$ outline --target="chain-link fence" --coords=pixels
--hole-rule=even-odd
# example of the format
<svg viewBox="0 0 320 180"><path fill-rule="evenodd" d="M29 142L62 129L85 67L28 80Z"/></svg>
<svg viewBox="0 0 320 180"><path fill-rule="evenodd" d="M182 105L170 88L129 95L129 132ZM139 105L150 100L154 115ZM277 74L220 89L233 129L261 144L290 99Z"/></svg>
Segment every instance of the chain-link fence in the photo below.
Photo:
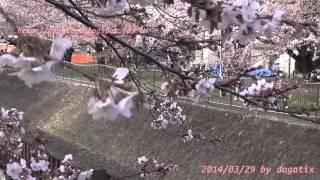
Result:
<svg viewBox="0 0 320 180"><path fill-rule="evenodd" d="M300 83L301 87L295 90L290 91L290 97L285 100L281 100L278 104L277 108L285 110L290 110L299 108L303 108L312 105L319 105L320 83ZM132 71L132 75L145 85L150 88L159 89L164 81L162 72L157 70L143 69L135 68L137 69L129 69ZM111 66L96 64L70 64L73 66L86 72L97 75L98 79L111 78L111 77L116 68ZM239 106L244 107L243 103L235 96L231 94L223 92L217 89L214 89L212 96L207 100L214 103L219 103L232 106ZM89 81L79 73L74 71L74 70L63 67L58 64L54 66L54 72L57 78L63 79L76 80L85 82ZM254 82L250 79L244 79L244 85L249 86ZM314 112L307 115L318 117L318 112ZM223 77L224 80L228 77Z"/></svg>

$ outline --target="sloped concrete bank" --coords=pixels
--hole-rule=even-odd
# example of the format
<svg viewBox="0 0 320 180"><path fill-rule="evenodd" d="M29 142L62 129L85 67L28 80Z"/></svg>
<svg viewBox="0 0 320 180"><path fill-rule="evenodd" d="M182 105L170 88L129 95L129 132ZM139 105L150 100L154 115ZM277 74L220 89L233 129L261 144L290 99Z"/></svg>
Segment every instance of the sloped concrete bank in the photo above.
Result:
<svg viewBox="0 0 320 180"><path fill-rule="evenodd" d="M0 74L0 106L13 107L25 112L26 120L31 120L30 125L44 132L43 136L49 138L48 145L52 153L61 157L64 153L72 152L79 161L79 164L85 167L105 168L108 174L115 177L126 175L134 172L137 157L144 155L148 157L156 157L162 160L171 160L179 166L179 171L166 177L165 179L184 180L198 180L202 179L219 180L299 180L320 180L320 126L289 119L285 116L272 117L268 114L260 117L244 117L242 111L231 111L225 107L207 107L203 105L198 105L183 103L184 111L188 117L185 126L194 129L201 130L206 137L222 136L222 143L214 144L201 142L183 143L179 138L172 138L168 134L180 133L170 128L169 132L155 131L150 128L150 116L146 111L137 109L133 118L129 120L121 119L113 122L107 121L93 121L87 113L87 104L92 88L59 82L51 84L42 84L29 89L23 83L15 78ZM262 166L271 168L271 172L267 175L260 172ZM314 167L314 172L310 172L310 168L299 170L299 166ZM214 172L215 166L223 166L224 174L218 170ZM288 173L288 168L277 168L281 166L293 167L293 173ZM201 172L206 170L206 174Z"/></svg>

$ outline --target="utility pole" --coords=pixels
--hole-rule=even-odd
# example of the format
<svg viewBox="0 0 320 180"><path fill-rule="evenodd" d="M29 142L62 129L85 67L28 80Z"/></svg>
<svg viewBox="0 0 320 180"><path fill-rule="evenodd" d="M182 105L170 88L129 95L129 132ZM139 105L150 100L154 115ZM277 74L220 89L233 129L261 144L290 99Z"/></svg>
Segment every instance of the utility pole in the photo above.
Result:
<svg viewBox="0 0 320 180"><path fill-rule="evenodd" d="M288 70L288 77L290 80L291 68L291 56L289 56Z"/></svg>
<svg viewBox="0 0 320 180"><path fill-rule="evenodd" d="M222 72L222 39L220 39L219 44L220 48L219 49L220 53L219 51L219 76L221 79L222 80L223 79ZM222 92L220 89L220 99L222 96ZM220 29L220 34L222 34L222 32Z"/></svg>

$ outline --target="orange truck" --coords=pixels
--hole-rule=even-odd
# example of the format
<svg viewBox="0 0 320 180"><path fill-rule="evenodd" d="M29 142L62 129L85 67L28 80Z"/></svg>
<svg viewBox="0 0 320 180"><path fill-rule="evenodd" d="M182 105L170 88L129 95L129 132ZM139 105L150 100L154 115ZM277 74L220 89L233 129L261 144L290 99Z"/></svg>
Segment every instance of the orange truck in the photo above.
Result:
<svg viewBox="0 0 320 180"><path fill-rule="evenodd" d="M96 57L95 55L85 54L83 54L73 53L71 60L72 63L92 63L97 62ZM5 51L9 52L17 48L13 45L9 45L4 43L1 43L0 46L0 51Z"/></svg>
<svg viewBox="0 0 320 180"><path fill-rule="evenodd" d="M96 57L96 56L88 54L73 54L71 58L71 62L74 63L92 63L97 62Z"/></svg>

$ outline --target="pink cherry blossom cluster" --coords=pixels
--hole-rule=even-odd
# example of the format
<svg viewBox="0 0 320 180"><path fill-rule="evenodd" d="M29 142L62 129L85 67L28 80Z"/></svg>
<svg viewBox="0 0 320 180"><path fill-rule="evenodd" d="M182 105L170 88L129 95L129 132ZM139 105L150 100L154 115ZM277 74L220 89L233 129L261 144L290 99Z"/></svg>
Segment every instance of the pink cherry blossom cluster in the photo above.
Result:
<svg viewBox="0 0 320 180"><path fill-rule="evenodd" d="M59 168L56 169L54 173L55 175L56 176L52 179L55 180L55 179L60 180L66 180L71 179L82 180L86 180L90 179L91 175L92 175L93 171L92 169L87 171L82 171L79 169L74 168L72 165L73 157L71 154L67 154L62 161L62 163Z"/></svg>
<svg viewBox="0 0 320 180"><path fill-rule="evenodd" d="M156 159L149 159L144 156L142 156L137 159L138 164L140 167L140 175L141 177L154 176L165 175L170 172L174 172L178 170L178 166L170 162L160 162Z"/></svg>
<svg viewBox="0 0 320 180"><path fill-rule="evenodd" d="M226 3L222 1L214 0L205 0L204 2L196 1L186 1L192 4L189 10L192 19L196 21L199 20L201 25L205 26L209 30L218 29L224 31L231 30L225 36L225 40L229 40L236 41L244 45L254 41L257 35L264 35L270 38L272 34L276 28L280 23L282 16L284 12L278 8L275 9L272 19L268 22L264 19L259 16L258 13L260 6L259 1L255 0L236 0L232 3ZM215 11L219 13L209 13Z"/></svg>
<svg viewBox="0 0 320 180"><path fill-rule="evenodd" d="M62 165L56 170L52 170L49 168L48 153L44 145L40 143L35 143L30 146L30 160L22 159L22 149L24 144L21 138L25 135L25 131L21 124L23 120L23 112L19 112L14 108L7 110L2 107L0 114L0 146L2 150L3 155L10 157L9 161L6 165L6 175L15 180L36 180L36 177L42 177L46 179L57 180L67 179L82 180L90 179L93 170L85 171L80 170L75 168L71 165L72 159L72 155L66 155L65 159L62 161ZM60 170L64 168L62 166L66 167L64 172Z"/></svg>
<svg viewBox="0 0 320 180"><path fill-rule="evenodd" d="M25 82L28 87L32 87L34 85L45 81L49 82L53 81L54 77L52 72L52 68L53 64L58 62L62 60L65 53L68 48L72 47L72 43L71 40L64 38L56 38L53 42L51 47L50 54L51 60L44 63L40 57L28 57L22 52L18 57L14 55L10 54L5 54L0 57L0 73L4 67L8 67L20 70L18 72L12 73L9 75L15 75Z"/></svg>
<svg viewBox="0 0 320 180"><path fill-rule="evenodd" d="M254 83L249 87L246 89L245 89L239 93L242 96L249 99L255 100L259 103L264 106L271 107L276 106L276 104L277 100L283 95L282 93L279 97L275 92L276 92L279 90L279 86L275 86L274 81L268 82L264 79L261 79ZM239 99L245 104L243 105L249 105L247 101L242 98Z"/></svg>
<svg viewBox="0 0 320 180"><path fill-rule="evenodd" d="M102 81L100 87L96 88L97 93L98 97L93 97L89 100L88 105L88 113L93 115L93 119L107 119L112 121L116 119L118 115L122 115L123 117L130 118L132 115L131 109L134 107L134 104L139 104L147 108L148 107L146 103L143 98L139 98L142 94L134 91L134 92L124 90L122 86L125 78L130 71L126 68L117 68L112 77L110 81Z"/></svg>
<svg viewBox="0 0 320 180"><path fill-rule="evenodd" d="M151 124L151 127L154 129L166 129L168 125L180 124L180 125L185 121L186 117L186 116L182 114L183 109L179 106L178 106L176 102L173 102L167 99L165 101L161 102L153 100L153 102L151 102L150 109L154 111L159 114L158 118L153 120Z"/></svg>
<svg viewBox="0 0 320 180"><path fill-rule="evenodd" d="M124 80L130 71L126 68L117 68L110 80L105 80L101 82L96 82L97 86L96 87L97 96L91 98L88 103L88 112L93 115L93 119L104 119L115 120L119 114L129 119L132 116L131 109L136 101L136 99L143 100L138 92L126 91L124 85ZM45 81L50 82L54 80L54 76L52 72L52 66L62 60L67 49L73 46L71 40L64 38L56 38L52 43L50 53L51 60L44 63L41 58L33 57L26 57L22 52L19 57L9 54L0 55L0 71L5 67L11 67L20 70L19 72L12 73L8 75L15 75L25 82L28 87L32 87L34 85ZM140 101L143 105L145 103Z"/></svg>
<svg viewBox="0 0 320 180"><path fill-rule="evenodd" d="M23 112L19 112L14 108L7 110L2 107L1 109L0 116L0 147L1 147L15 154L20 154L22 151L23 144L22 140L21 135L23 135L25 132L24 128L21 126L21 122L23 118Z"/></svg>
<svg viewBox="0 0 320 180"><path fill-rule="evenodd" d="M193 98L194 98L195 102L202 102L206 100L208 100L209 97L211 97L214 89L214 85L217 79L215 78L206 78L208 79L203 78L205 79L200 79L198 83L196 85L196 90L192 89L189 93L189 96Z"/></svg>

